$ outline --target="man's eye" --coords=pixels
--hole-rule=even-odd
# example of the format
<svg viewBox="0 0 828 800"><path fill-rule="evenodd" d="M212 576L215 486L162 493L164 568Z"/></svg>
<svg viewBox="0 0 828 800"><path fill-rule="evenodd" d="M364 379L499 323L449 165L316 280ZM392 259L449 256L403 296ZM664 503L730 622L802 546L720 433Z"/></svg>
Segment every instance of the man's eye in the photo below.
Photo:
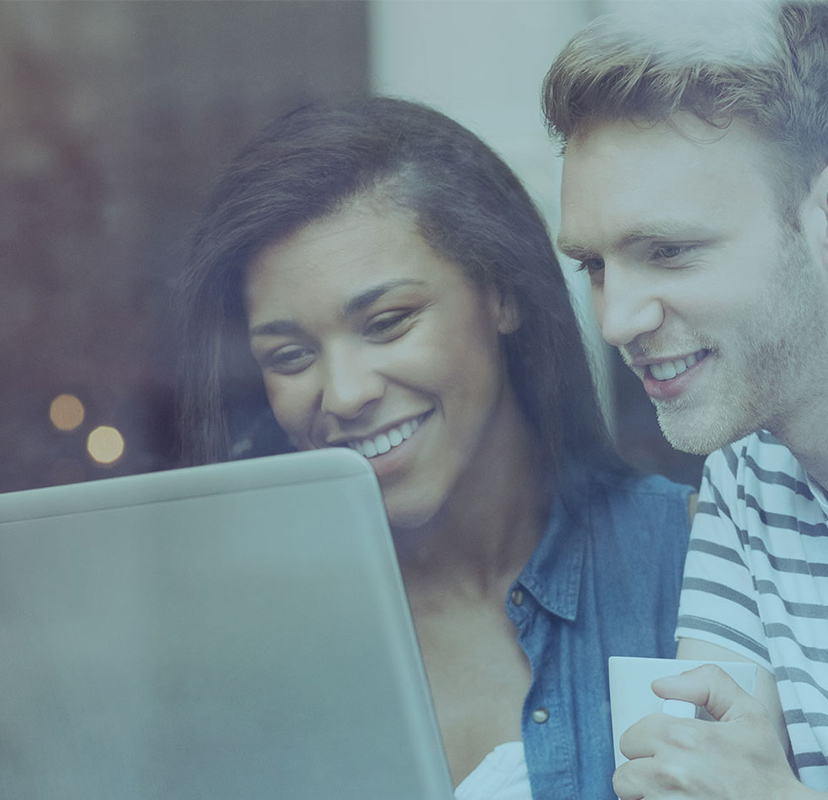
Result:
<svg viewBox="0 0 828 800"><path fill-rule="evenodd" d="M651 254L653 259L658 260L673 260L687 253L692 247L691 245L677 244L666 244L654 247Z"/></svg>
<svg viewBox="0 0 828 800"><path fill-rule="evenodd" d="M581 261L577 267L577 271L585 271L592 275L604 269L604 264L603 259L597 258L587 259Z"/></svg>

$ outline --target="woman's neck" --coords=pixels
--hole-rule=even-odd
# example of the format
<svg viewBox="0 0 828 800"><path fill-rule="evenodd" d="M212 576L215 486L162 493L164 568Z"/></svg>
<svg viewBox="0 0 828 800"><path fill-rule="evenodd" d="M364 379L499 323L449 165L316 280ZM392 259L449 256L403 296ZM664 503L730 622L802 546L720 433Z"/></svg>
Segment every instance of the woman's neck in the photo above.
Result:
<svg viewBox="0 0 828 800"><path fill-rule="evenodd" d="M503 592L520 571L537 545L545 525L550 493L546 471L541 467L536 438L513 396L498 413L498 424L475 458L475 462L438 515L421 529L395 532L400 563L408 591L430 592L437 589L480 597L492 597L502 603Z"/></svg>

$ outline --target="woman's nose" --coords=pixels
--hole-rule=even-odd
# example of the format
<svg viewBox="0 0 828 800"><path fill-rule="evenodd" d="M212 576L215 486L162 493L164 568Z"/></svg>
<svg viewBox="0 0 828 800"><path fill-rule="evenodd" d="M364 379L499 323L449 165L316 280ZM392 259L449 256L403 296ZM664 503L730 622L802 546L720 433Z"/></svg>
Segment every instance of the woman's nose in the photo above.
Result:
<svg viewBox="0 0 828 800"><path fill-rule="evenodd" d="M600 284L593 286L593 302L597 319L604 338L611 345L621 347L629 344L639 336L657 330L662 324L664 317L662 301L653 291L645 275L633 275L633 271L605 264L603 280Z"/></svg>
<svg viewBox="0 0 828 800"><path fill-rule="evenodd" d="M382 376L358 353L338 352L327 357L325 380L322 392L322 411L343 419L355 419L373 402L381 398L384 394L385 382Z"/></svg>

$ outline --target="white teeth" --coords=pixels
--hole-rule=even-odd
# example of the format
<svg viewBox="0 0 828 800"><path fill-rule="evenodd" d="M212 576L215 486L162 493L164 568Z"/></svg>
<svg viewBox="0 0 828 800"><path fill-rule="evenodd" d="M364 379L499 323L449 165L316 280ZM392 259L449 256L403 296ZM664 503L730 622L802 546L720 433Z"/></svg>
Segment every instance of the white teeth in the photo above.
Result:
<svg viewBox="0 0 828 800"><path fill-rule="evenodd" d="M664 381L674 378L696 364L699 360L698 354L691 354L689 357L668 362L656 363L649 365L650 372L655 380Z"/></svg>
<svg viewBox="0 0 828 800"><path fill-rule="evenodd" d="M382 433L371 439L353 440L348 442L348 446L367 458L372 458L386 453L398 446L404 441L410 438L419 427L425 415L418 418L404 422L397 428L391 428L387 432Z"/></svg>
<svg viewBox="0 0 828 800"><path fill-rule="evenodd" d="M650 369L653 376L657 380L662 381L671 379L675 377L677 373L673 362L664 362L650 365Z"/></svg>

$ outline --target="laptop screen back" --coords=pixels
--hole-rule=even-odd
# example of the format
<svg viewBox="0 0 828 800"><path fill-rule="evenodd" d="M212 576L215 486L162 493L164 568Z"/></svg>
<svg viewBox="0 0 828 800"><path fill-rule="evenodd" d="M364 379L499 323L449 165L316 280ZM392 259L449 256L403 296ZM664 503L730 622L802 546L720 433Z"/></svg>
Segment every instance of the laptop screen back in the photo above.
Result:
<svg viewBox="0 0 828 800"><path fill-rule="evenodd" d="M451 784L377 483L368 463L356 454L340 449L265 458L0 496L0 779L5 800L165 799L410 800L452 798Z"/></svg>

